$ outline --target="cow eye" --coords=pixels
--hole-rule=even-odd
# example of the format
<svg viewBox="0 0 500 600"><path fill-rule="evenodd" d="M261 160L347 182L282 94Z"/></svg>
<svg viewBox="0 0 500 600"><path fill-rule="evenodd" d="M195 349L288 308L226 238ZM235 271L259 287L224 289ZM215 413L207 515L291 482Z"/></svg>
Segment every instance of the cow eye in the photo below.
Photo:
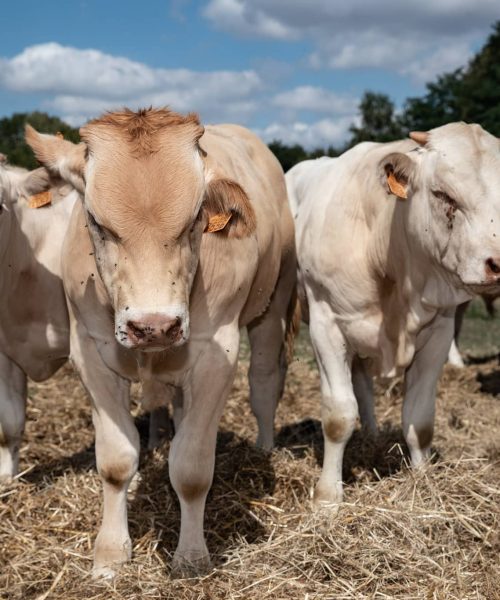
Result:
<svg viewBox="0 0 500 600"><path fill-rule="evenodd" d="M197 225L198 225L202 218L202 208L200 208L190 228L190 233L193 233Z"/></svg>
<svg viewBox="0 0 500 600"><path fill-rule="evenodd" d="M453 206L457 206L457 204L456 200L451 197L450 195L443 191L439 190L431 190L432 194L437 198Z"/></svg>
<svg viewBox="0 0 500 600"><path fill-rule="evenodd" d="M106 237L106 236L116 241L120 239L119 237L107 228L99 224L91 212L87 211L88 221L91 227L95 229L103 241Z"/></svg>

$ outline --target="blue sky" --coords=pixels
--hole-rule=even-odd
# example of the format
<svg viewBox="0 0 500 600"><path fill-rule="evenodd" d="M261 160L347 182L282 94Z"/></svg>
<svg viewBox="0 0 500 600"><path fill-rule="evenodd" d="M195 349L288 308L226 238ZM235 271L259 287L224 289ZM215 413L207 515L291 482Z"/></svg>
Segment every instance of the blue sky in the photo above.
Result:
<svg viewBox="0 0 500 600"><path fill-rule="evenodd" d="M250 127L268 141L275 139L311 147L342 143L350 125L356 117L357 105L364 90L384 91L400 106L406 97L423 94L426 81L464 64L484 42L494 21L500 19L500 0L355 0L182 0L137 2L108 0L4 2L0 27L0 116L37 109L57 114L75 126L109 108L166 105L181 112L198 111L204 122L237 122Z"/></svg>

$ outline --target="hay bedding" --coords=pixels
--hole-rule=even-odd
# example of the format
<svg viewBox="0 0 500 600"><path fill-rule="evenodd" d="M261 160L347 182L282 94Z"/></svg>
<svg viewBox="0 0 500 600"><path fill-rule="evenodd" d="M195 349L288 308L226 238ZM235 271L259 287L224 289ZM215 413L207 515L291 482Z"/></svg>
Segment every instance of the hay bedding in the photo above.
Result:
<svg viewBox="0 0 500 600"><path fill-rule="evenodd" d="M141 453L141 479L128 505L134 559L113 582L95 582L89 578L93 541L100 518L101 489L94 465L93 434L87 398L69 365L47 383L30 386L27 430L21 456L22 476L14 483L0 488L0 598L5 599L223 599L280 599L406 598L439 599L500 598L499 554L500 432L499 368L496 361L458 371L448 368L441 379L434 444L436 461L421 473L409 470L400 431L401 384L394 385L389 394L378 388L377 414L382 431L378 441L369 443L356 433L348 448L345 461L346 501L335 517L311 513L310 493L319 473L322 448L319 420L319 390L317 373L307 350L292 365L277 418L278 448L269 455L251 446L257 431L247 401L246 356L240 365L237 379L221 424L217 452L215 481L207 503L206 524L208 543L217 569L201 580L172 580L169 575L169 562L179 534L179 509L167 477L168 442L159 450ZM145 439L146 420L136 408L138 426Z"/></svg>

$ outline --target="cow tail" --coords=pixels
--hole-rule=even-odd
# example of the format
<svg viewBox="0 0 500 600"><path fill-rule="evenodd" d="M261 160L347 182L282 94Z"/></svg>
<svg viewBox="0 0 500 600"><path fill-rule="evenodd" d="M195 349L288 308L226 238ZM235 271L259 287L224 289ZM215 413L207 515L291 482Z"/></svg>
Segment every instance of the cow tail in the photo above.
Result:
<svg viewBox="0 0 500 600"><path fill-rule="evenodd" d="M293 359L295 338L299 331L301 320L301 306L298 295L296 286L294 286L287 310L285 334L285 353L287 366L289 365Z"/></svg>

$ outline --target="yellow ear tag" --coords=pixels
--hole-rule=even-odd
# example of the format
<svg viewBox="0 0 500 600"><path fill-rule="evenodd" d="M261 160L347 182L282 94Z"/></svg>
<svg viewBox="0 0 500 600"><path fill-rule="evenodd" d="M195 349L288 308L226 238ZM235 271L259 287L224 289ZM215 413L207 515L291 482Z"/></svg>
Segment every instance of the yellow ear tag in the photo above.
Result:
<svg viewBox="0 0 500 600"><path fill-rule="evenodd" d="M212 216L209 220L204 232L207 233L211 233L219 231L224 229L230 220L232 215L231 213L220 213Z"/></svg>
<svg viewBox="0 0 500 600"><path fill-rule="evenodd" d="M406 189L395 177L393 172L390 172L387 176L387 180L389 188L392 193L400 198L407 199L407 193Z"/></svg>
<svg viewBox="0 0 500 600"><path fill-rule="evenodd" d="M38 208L42 207L51 203L51 191L50 190L31 196L29 199L29 208Z"/></svg>

